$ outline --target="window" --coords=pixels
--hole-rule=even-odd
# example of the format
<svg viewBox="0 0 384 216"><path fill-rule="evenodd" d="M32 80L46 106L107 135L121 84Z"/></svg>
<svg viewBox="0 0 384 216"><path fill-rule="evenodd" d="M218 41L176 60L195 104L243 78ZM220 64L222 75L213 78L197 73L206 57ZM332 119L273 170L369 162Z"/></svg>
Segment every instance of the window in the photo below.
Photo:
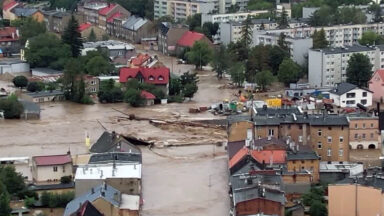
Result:
<svg viewBox="0 0 384 216"><path fill-rule="evenodd" d="M372 124L371 122L371 128L375 127L374 126L373 122Z"/></svg>
<svg viewBox="0 0 384 216"><path fill-rule="evenodd" d="M268 132L268 136L273 136L274 134L274 130L273 129L269 129Z"/></svg>
<svg viewBox="0 0 384 216"><path fill-rule="evenodd" d="M299 126L300 131L303 127L302 125L299 125Z"/></svg>
<svg viewBox="0 0 384 216"><path fill-rule="evenodd" d="M355 129L358 129L358 124L356 122L355 127Z"/></svg>
<svg viewBox="0 0 384 216"><path fill-rule="evenodd" d="M360 103L364 105L367 104L367 100L365 99L363 99L359 102L362 102Z"/></svg>
<svg viewBox="0 0 384 216"><path fill-rule="evenodd" d="M346 101L346 104L350 105L355 104L355 100L350 100Z"/></svg>
<svg viewBox="0 0 384 216"><path fill-rule="evenodd" d="M65 166L66 165L62 166L63 172L64 174L65 172Z"/></svg>
<svg viewBox="0 0 384 216"><path fill-rule="evenodd" d="M358 135L357 132L354 136L355 139L358 139Z"/></svg>
<svg viewBox="0 0 384 216"><path fill-rule="evenodd" d="M339 155L340 157L343 156L343 149L341 147L339 150Z"/></svg>
<svg viewBox="0 0 384 216"><path fill-rule="evenodd" d="M329 156L330 157L332 153L330 148L328 148L327 152L327 156Z"/></svg>
<svg viewBox="0 0 384 216"><path fill-rule="evenodd" d="M365 123L363 123L362 128L365 129Z"/></svg>
<svg viewBox="0 0 384 216"><path fill-rule="evenodd" d="M158 80L164 80L163 76L159 76Z"/></svg>
<svg viewBox="0 0 384 216"><path fill-rule="evenodd" d="M327 142L330 143L332 143L332 137L330 136L327 137Z"/></svg>
<svg viewBox="0 0 384 216"><path fill-rule="evenodd" d="M332 127L328 127L328 130L332 130Z"/></svg>
<svg viewBox="0 0 384 216"><path fill-rule="evenodd" d="M343 136L340 136L339 138L339 142L342 143L343 141Z"/></svg>
<svg viewBox="0 0 384 216"><path fill-rule="evenodd" d="M362 95L363 97L367 97L367 92L363 92Z"/></svg>
<svg viewBox="0 0 384 216"><path fill-rule="evenodd" d="M320 129L318 129L318 136L321 136L322 134L322 130Z"/></svg>
<svg viewBox="0 0 384 216"><path fill-rule="evenodd" d="M347 93L346 97L349 98L354 98L355 97L355 93Z"/></svg>
<svg viewBox="0 0 384 216"><path fill-rule="evenodd" d="M149 78L150 81L154 80L154 78L155 77L151 76Z"/></svg>
<svg viewBox="0 0 384 216"><path fill-rule="evenodd" d="M320 142L318 142L318 149L322 149L322 143Z"/></svg>
<svg viewBox="0 0 384 216"><path fill-rule="evenodd" d="M366 137L365 133L363 133L362 136L363 139L367 138Z"/></svg>
<svg viewBox="0 0 384 216"><path fill-rule="evenodd" d="M57 172L58 168L57 166L54 166L53 169L54 172Z"/></svg>

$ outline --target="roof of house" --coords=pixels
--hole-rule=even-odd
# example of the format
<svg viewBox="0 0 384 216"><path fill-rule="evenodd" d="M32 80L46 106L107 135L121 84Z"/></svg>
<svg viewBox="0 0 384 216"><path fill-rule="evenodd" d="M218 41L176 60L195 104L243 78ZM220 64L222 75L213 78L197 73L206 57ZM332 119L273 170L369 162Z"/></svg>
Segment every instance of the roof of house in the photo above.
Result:
<svg viewBox="0 0 384 216"><path fill-rule="evenodd" d="M137 163L128 163L130 164L124 163L125 164L119 163L120 164L91 164L80 166L76 169L75 181L80 179L91 180L91 179L96 180L102 180L112 178L132 178L141 179L141 164Z"/></svg>
<svg viewBox="0 0 384 216"><path fill-rule="evenodd" d="M250 170L246 173L237 174L233 174L230 178L231 185L232 189L236 189L248 187L251 185L256 185L260 183L261 185L265 186L267 185L276 189L282 189L283 183L282 177L281 175L276 173L276 171L272 170ZM252 181L246 181L247 179Z"/></svg>
<svg viewBox="0 0 384 216"><path fill-rule="evenodd" d="M233 195L234 204L236 205L239 203L250 200L257 199L264 199L276 202L278 202L282 205L286 204L285 203L285 199L284 192L267 188L261 188L257 186L251 186L253 187L242 188L234 190Z"/></svg>
<svg viewBox="0 0 384 216"><path fill-rule="evenodd" d="M151 93L147 91L143 90L141 92L141 97L145 98L147 100L153 100L157 98Z"/></svg>
<svg viewBox="0 0 384 216"><path fill-rule="evenodd" d="M142 27L142 26L148 22L150 22L147 19L133 15L134 16L130 16L123 24L123 28L130 29L128 30L136 31Z"/></svg>
<svg viewBox="0 0 384 216"><path fill-rule="evenodd" d="M89 152L96 153L117 152L121 152L136 153L140 154L141 153L140 149L128 141L123 137L113 132L111 133L107 131L106 130L92 146Z"/></svg>
<svg viewBox="0 0 384 216"><path fill-rule="evenodd" d="M36 103L30 101L19 99L19 102L22 104L24 109L24 113L31 113L40 114L40 106Z"/></svg>
<svg viewBox="0 0 384 216"><path fill-rule="evenodd" d="M34 92L30 92L24 93L27 95L32 97L33 98L43 97L52 96L64 95L64 92L59 90L54 90L52 91L48 91Z"/></svg>
<svg viewBox="0 0 384 216"><path fill-rule="evenodd" d="M72 216L103 216L103 214L93 206L91 202L87 201L86 202L82 204L80 208L75 212L70 215Z"/></svg>
<svg viewBox="0 0 384 216"><path fill-rule="evenodd" d="M334 47L318 49L312 49L315 51L322 52L325 54L337 54L346 53L359 52L370 51L374 51L375 49L374 47L370 47L359 45L354 45L352 46L338 47Z"/></svg>
<svg viewBox="0 0 384 216"><path fill-rule="evenodd" d="M146 61L152 57L148 54L139 53L137 56L131 59L130 64L136 66L140 66Z"/></svg>
<svg viewBox="0 0 384 216"><path fill-rule="evenodd" d="M144 82L146 83L153 84L168 84L170 76L170 72L169 68L165 67L149 68L132 68L124 67L120 69L120 81L121 83L125 83L128 79L132 78L136 78L139 74L144 78Z"/></svg>
<svg viewBox="0 0 384 216"><path fill-rule="evenodd" d="M287 159L288 161L293 160L318 160L319 158L315 152L313 151L304 151L306 152L300 151L295 152L291 151L288 151L287 154Z"/></svg>
<svg viewBox="0 0 384 216"><path fill-rule="evenodd" d="M87 29L92 26L92 24L88 22L80 24L78 29L79 31L80 32L81 32Z"/></svg>
<svg viewBox="0 0 384 216"><path fill-rule="evenodd" d="M72 159L70 155L68 154L64 154L66 155L57 155L39 156L34 156L33 159L35 162L37 166L44 166L57 165L61 165L69 163L73 162L72 161Z"/></svg>
<svg viewBox="0 0 384 216"><path fill-rule="evenodd" d="M63 189L74 188L75 186L75 184L72 180L72 182L64 184L60 183L61 184L55 184L37 185L31 185L27 188L34 191L43 190L50 190Z"/></svg>
<svg viewBox="0 0 384 216"><path fill-rule="evenodd" d="M21 17L28 17L32 15L38 11L37 9L31 8L24 8L16 7L11 10L16 16Z"/></svg>
<svg viewBox="0 0 384 216"><path fill-rule="evenodd" d="M119 207L120 203L121 192L111 186L106 184L102 184L94 188L87 193L80 196L68 203L65 209L64 216L69 216L78 210L82 204L88 201L93 202L98 199L101 198L108 202L114 206ZM118 198L118 200L115 199Z"/></svg>
<svg viewBox="0 0 384 216"><path fill-rule="evenodd" d="M257 108L256 110L256 114L259 116L272 115L290 115L293 113L297 115L302 114L302 113L297 107L291 108L272 108L265 107L261 108Z"/></svg>
<svg viewBox="0 0 384 216"><path fill-rule="evenodd" d="M331 93L338 95L342 95L356 88L357 88L357 86L353 84L349 83L344 83L346 82L338 84L336 88L331 91Z"/></svg>
<svg viewBox="0 0 384 216"><path fill-rule="evenodd" d="M90 164L117 163L140 163L142 162L142 158L140 153L117 152L116 152L110 152L106 153L92 154L90 158L88 163Z"/></svg>
<svg viewBox="0 0 384 216"><path fill-rule="evenodd" d="M197 41L201 40L204 36L204 34L196 32L191 31L187 31L181 36L182 37L178 40L177 45L185 47L192 47L196 41Z"/></svg>
<svg viewBox="0 0 384 216"><path fill-rule="evenodd" d="M241 141L228 142L227 145L227 150L229 158L230 159L241 149L245 146L245 140L243 140Z"/></svg>
<svg viewBox="0 0 384 216"><path fill-rule="evenodd" d="M19 39L19 35L17 33L17 28L15 27L2 27L4 28L0 28L0 42L17 41Z"/></svg>
<svg viewBox="0 0 384 216"><path fill-rule="evenodd" d="M107 13L111 11L116 5L117 4L109 3L108 6L103 8L98 11L99 15L103 15L103 16L107 15Z"/></svg>
<svg viewBox="0 0 384 216"><path fill-rule="evenodd" d="M134 195L122 194L121 198L121 202L120 209L138 210L140 209L140 205L141 199L140 201L140 196L136 195Z"/></svg>
<svg viewBox="0 0 384 216"><path fill-rule="evenodd" d="M273 163L281 164L286 162L286 150L251 150L245 147L241 149L229 160L229 167L230 169L245 158L248 154L249 155L259 163L261 164L263 163L267 164L272 162Z"/></svg>
<svg viewBox="0 0 384 216"><path fill-rule="evenodd" d="M376 71L372 77L371 80L372 80L375 74L378 74L380 77L382 82L383 80L384 82L384 69L378 69L380 70L376 70Z"/></svg>
<svg viewBox="0 0 384 216"><path fill-rule="evenodd" d="M3 11L6 11L14 7L20 3L17 3L17 2L13 0L7 3L5 0L3 6Z"/></svg>
<svg viewBox="0 0 384 216"><path fill-rule="evenodd" d="M113 22L114 19L117 18L121 17L122 13L119 11L115 13L107 19L107 22Z"/></svg>

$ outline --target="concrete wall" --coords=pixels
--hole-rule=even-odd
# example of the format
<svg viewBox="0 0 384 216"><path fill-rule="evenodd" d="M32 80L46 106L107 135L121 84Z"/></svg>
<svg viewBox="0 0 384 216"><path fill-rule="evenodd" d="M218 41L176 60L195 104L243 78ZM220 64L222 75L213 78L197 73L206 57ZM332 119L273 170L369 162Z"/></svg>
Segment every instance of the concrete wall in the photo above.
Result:
<svg viewBox="0 0 384 216"><path fill-rule="evenodd" d="M69 163L64 165L50 166L36 166L36 164L33 165L33 170L32 168L33 175L33 179L36 181L41 182L45 182L49 180L56 180L60 181L60 178L64 176L72 176L73 174L73 168L71 163ZM54 167L57 167L57 171L54 171Z"/></svg>
<svg viewBox="0 0 384 216"><path fill-rule="evenodd" d="M311 50L309 50L308 55L308 80L312 87L319 87L323 86L323 57L322 53L317 51Z"/></svg>
<svg viewBox="0 0 384 216"><path fill-rule="evenodd" d="M30 71L30 65L27 63L26 63L22 62L24 63L7 64L0 65L0 74L8 73L12 74L21 73L25 73Z"/></svg>

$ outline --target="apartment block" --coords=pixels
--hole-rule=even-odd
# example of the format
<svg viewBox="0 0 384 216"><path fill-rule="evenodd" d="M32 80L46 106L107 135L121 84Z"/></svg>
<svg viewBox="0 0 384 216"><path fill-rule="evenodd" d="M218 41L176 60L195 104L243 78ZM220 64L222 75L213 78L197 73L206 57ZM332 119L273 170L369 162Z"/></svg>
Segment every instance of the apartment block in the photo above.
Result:
<svg viewBox="0 0 384 216"><path fill-rule="evenodd" d="M384 68L384 49L381 47L369 47L357 45L352 45L354 46L339 47L320 49L310 49L308 53L308 61L309 71L308 75L309 83L314 87L330 87L342 82L346 82L347 77L346 72L348 65L348 61L352 55L356 53L360 53L366 55L370 59L372 66L373 64L372 70L374 71L380 68Z"/></svg>
<svg viewBox="0 0 384 216"><path fill-rule="evenodd" d="M164 16L169 16L174 17L175 21L186 20L190 16L201 13L202 14L211 13L218 10L218 0L155 0L154 5L154 13L155 19Z"/></svg>
<svg viewBox="0 0 384 216"><path fill-rule="evenodd" d="M350 132L349 139L349 144L351 149L381 149L381 138L379 128L379 118L376 116L360 113L362 114L356 114L352 115L352 114L348 116L349 120L349 128Z"/></svg>
<svg viewBox="0 0 384 216"><path fill-rule="evenodd" d="M219 13L225 14L224 13L228 12L229 8L233 5L237 5L238 6L240 11L245 11L248 5L249 0L219 0L218 5L219 3Z"/></svg>
<svg viewBox="0 0 384 216"><path fill-rule="evenodd" d="M167 14L168 10L168 1L166 0L155 0L154 3L154 18L157 19L164 16L169 15Z"/></svg>

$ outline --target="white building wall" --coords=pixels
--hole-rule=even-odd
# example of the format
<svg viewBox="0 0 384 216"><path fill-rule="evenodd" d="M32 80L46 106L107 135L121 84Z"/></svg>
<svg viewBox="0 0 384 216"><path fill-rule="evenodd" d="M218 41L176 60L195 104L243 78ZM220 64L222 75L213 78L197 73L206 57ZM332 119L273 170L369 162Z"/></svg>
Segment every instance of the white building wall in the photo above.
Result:
<svg viewBox="0 0 384 216"><path fill-rule="evenodd" d="M309 64L308 71L308 80L312 87L319 87L323 86L324 75L323 68L323 56L321 52L318 52L313 50L309 50L308 56L308 66Z"/></svg>
<svg viewBox="0 0 384 216"><path fill-rule="evenodd" d="M350 91L342 95L330 94L330 99L332 99L334 100L334 104L341 107L356 107L358 103L362 104L362 105L367 106L372 106L372 93L366 90L357 88L355 89ZM354 97L348 96L346 95L352 94L354 93L355 95ZM366 94L366 96L364 98L363 93L364 91ZM362 100L366 100L366 102L364 105Z"/></svg>
<svg viewBox="0 0 384 216"><path fill-rule="evenodd" d="M60 178L64 176L72 176L73 174L72 165L73 164L69 163L64 165L50 166L34 166L33 169L33 177L35 181L41 182L51 180L56 180L60 181ZM57 171L55 173L54 168L55 167L57 167Z"/></svg>

